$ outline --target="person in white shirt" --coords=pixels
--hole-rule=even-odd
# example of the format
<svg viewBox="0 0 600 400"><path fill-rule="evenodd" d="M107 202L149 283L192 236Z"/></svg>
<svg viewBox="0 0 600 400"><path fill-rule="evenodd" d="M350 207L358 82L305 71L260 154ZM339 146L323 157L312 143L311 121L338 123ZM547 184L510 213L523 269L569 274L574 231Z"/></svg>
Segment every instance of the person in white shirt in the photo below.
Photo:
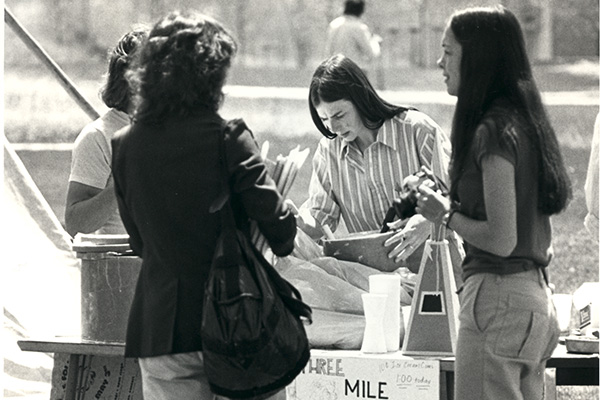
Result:
<svg viewBox="0 0 600 400"><path fill-rule="evenodd" d="M381 51L380 47L381 37L372 33L369 28L361 19L365 6L364 0L346 0L343 15L336 18L329 24L325 49L327 56L342 54L351 59L367 72L373 68L373 64L376 58L379 57Z"/></svg>
<svg viewBox="0 0 600 400"><path fill-rule="evenodd" d="M111 165L112 152L110 142L116 132L129 124L128 111L130 107L129 88L124 76L134 52L146 38L147 34L146 28L139 27L124 35L109 53L107 81L101 92L102 100L110 109L102 116L84 127L75 140L72 156L65 212L65 223L67 232L74 237L77 233L116 234L125 234L125 230L118 211L114 190Z"/></svg>

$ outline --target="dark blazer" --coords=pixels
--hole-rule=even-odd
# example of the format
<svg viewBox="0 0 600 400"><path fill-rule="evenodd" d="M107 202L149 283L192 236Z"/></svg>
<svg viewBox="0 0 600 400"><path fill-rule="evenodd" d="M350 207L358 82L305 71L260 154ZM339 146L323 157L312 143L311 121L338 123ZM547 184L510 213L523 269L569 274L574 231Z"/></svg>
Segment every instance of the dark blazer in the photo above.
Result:
<svg viewBox="0 0 600 400"><path fill-rule="evenodd" d="M112 142L113 154L112 166L119 210L130 239L131 248L143 261L129 317L126 340L126 357L144 357L202 350L200 330L204 288L220 227L220 216L208 212L211 204L221 191L221 165L219 159L219 144L224 131L228 132L225 143L232 203L238 225L244 229L248 228L248 219L255 220L276 255L285 256L292 251L296 228L295 218L288 210L267 171L254 138L241 120L225 123L216 113L207 114L191 118L171 120L159 125L136 123L118 132Z"/></svg>

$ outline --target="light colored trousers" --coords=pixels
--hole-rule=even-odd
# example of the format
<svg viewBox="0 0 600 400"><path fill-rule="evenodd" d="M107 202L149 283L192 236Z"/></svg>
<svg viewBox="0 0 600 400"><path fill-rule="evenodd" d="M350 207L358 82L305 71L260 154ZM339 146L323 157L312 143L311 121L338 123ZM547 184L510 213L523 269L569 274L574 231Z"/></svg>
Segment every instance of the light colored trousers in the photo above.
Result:
<svg viewBox="0 0 600 400"><path fill-rule="evenodd" d="M190 352L138 359L141 373L144 400L223 400L228 399L212 393L204 370L202 352ZM265 400L286 400L285 389L276 394L263 399Z"/></svg>
<svg viewBox="0 0 600 400"><path fill-rule="evenodd" d="M559 329L556 314L549 289L540 270L536 269L508 275L502 275L483 273L470 276L465 283L460 294L460 324L457 343L455 371L455 400L542 400L544 396L544 374L546 361L558 344Z"/></svg>

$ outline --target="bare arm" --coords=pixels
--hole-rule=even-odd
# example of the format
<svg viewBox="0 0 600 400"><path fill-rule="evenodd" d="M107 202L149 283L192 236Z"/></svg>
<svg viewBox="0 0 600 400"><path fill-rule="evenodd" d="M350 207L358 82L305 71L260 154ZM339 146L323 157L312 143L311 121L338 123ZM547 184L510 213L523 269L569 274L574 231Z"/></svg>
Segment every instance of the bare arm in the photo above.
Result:
<svg viewBox="0 0 600 400"><path fill-rule="evenodd" d="M470 218L456 211L450 219L448 226L460 235L467 242L480 249L502 257L509 256L517 244L516 198L514 172L514 167L508 160L496 155L486 155L482 160L482 167L484 194L484 199L486 208L487 220L481 221ZM431 221L439 222L443 214L450 209L449 201L440 194L434 192L425 185L421 185L417 211Z"/></svg>
<svg viewBox="0 0 600 400"><path fill-rule="evenodd" d="M78 232L83 233L91 233L95 231L105 224L117 208L117 204L114 189L114 184L112 176L111 176L106 187L101 189L73 181L69 182L65 213L65 223L67 232L74 237Z"/></svg>

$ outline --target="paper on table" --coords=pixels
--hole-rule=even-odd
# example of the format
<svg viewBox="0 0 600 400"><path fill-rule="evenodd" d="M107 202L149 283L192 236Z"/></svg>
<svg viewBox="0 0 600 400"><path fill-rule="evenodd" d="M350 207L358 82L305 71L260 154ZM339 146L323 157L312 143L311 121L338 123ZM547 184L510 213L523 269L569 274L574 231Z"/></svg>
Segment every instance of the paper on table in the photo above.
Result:
<svg viewBox="0 0 600 400"><path fill-rule="evenodd" d="M284 198L287 197L298 171L302 166L307 158L310 150L307 148L301 151L297 145L287 156L277 155L272 174L272 178L275 182L278 190ZM269 250L266 240L259 230L255 223L252 223L251 232L252 241L260 252L264 254ZM269 147L268 143L264 143L261 151L261 155L266 161Z"/></svg>

